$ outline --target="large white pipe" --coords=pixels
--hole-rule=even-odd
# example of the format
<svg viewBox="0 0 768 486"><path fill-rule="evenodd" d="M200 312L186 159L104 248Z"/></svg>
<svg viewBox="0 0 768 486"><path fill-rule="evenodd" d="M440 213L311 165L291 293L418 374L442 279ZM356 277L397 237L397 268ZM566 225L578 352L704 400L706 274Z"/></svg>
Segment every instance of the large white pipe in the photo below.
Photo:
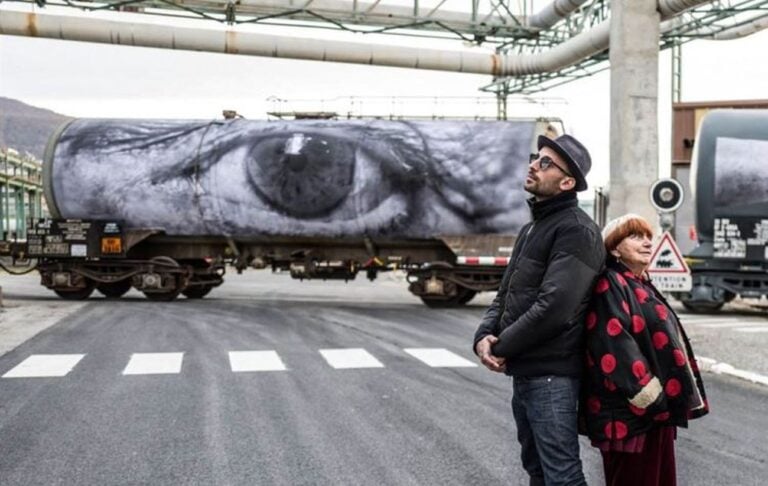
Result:
<svg viewBox="0 0 768 486"><path fill-rule="evenodd" d="M485 74L500 73L501 56L489 52L479 53L425 49L272 35L240 31L211 29L173 25L160 25L138 21L127 22L57 14L20 12L0 9L0 34L135 46L296 59L365 64Z"/></svg>
<svg viewBox="0 0 768 486"><path fill-rule="evenodd" d="M745 37L768 28L768 14L760 14L749 19L738 21L729 26L715 26L711 25L690 29L683 32L686 35L693 36L697 36L713 40L733 40ZM676 17L661 23L661 32L664 33L680 27L684 24L682 17Z"/></svg>
<svg viewBox="0 0 768 486"><path fill-rule="evenodd" d="M464 32L482 27L491 31L505 31L526 30L536 32L549 28L576 10L589 0L554 0L539 11L527 18L523 16L500 15L494 12L475 16L470 11L456 11L445 8L405 5L382 4L379 0L239 0L236 4L236 12L241 15L264 16L278 16L285 19L318 21L317 15L347 23L383 26L398 26L410 22L423 22L419 29L443 30L445 26ZM184 0L184 6L206 12L223 12L231 4L231 0ZM143 3L159 9L167 8L167 4L152 0Z"/></svg>
<svg viewBox="0 0 768 486"><path fill-rule="evenodd" d="M527 19L527 25L534 30L540 31L551 27L587 2L589 0L555 0Z"/></svg>
<svg viewBox="0 0 768 486"><path fill-rule="evenodd" d="M362 24L392 27L411 22L425 22L420 29L445 30L440 24L461 31L480 28L481 18L473 19L470 12L453 11L441 8L435 9L424 7L415 10L414 6L385 4L376 1L324 0L240 0L234 5L239 15L267 16L279 14L279 18L318 22L318 15L346 23ZM184 0L184 6L208 12L223 12L231 2L226 0ZM483 26L489 29L515 30L519 24L510 21L507 17L496 14L491 14L482 17ZM156 8L168 8L167 4L156 2Z"/></svg>
<svg viewBox="0 0 768 486"><path fill-rule="evenodd" d="M308 10L327 17L357 23L364 18L370 23L389 26L402 24L407 21L434 21L464 31L478 28L481 24L489 30L500 29L514 30L520 28L536 32L549 28L576 10L589 0L554 0L539 11L526 19L524 16L503 16L491 13L474 18L471 12L450 11L442 8L434 9L427 7L416 9L412 6L384 4L374 1L324 0L301 1L289 0L241 0L237 5L238 13L269 15L279 14L292 10ZM291 18L316 21L317 17L302 11L286 17ZM187 0L184 5L205 7L217 2L202 0ZM443 29L438 25L432 25L436 29ZM430 28L428 24L419 28ZM223 6L219 6L219 11L223 10Z"/></svg>
<svg viewBox="0 0 768 486"><path fill-rule="evenodd" d="M700 5L704 3L712 3L713 0L701 1L703 0L658 0L658 11L660 12L663 19L669 18Z"/></svg>
<svg viewBox="0 0 768 486"><path fill-rule="evenodd" d="M763 17L752 20L747 23L729 28L728 28L710 36L714 40L732 40L745 37L753 34L764 29L768 28L768 16L763 16Z"/></svg>
<svg viewBox="0 0 768 486"><path fill-rule="evenodd" d="M534 74L557 71L608 48L610 21L606 21L546 51L534 54L514 55L412 48L316 39L305 39L230 30L219 30L145 23L95 19L44 13L29 13L0 9L0 34L126 45L297 59L339 62L506 76ZM659 8L669 12L661 17L667 17L712 0L659 0Z"/></svg>

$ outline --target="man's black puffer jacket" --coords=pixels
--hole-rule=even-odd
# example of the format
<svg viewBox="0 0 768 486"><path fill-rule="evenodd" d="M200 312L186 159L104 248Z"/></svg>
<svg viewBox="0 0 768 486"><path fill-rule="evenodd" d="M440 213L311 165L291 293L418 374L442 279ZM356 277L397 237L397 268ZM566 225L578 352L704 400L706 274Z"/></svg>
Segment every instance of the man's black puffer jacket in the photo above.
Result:
<svg viewBox="0 0 768 486"><path fill-rule="evenodd" d="M585 212L578 207L575 192L567 192L541 202L529 201L534 220L523 227L495 299L488 309L475 335L473 348L484 336L491 334L499 338L492 351L494 355L506 358L506 374L516 376L540 376L544 375L577 376L581 374L584 352L583 320L595 279L602 269L605 259L605 251L599 228Z"/></svg>

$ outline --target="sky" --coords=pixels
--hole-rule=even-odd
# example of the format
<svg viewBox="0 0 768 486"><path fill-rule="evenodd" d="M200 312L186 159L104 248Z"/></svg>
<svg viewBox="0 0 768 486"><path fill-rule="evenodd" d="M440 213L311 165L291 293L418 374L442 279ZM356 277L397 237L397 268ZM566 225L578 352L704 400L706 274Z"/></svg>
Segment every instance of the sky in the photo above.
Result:
<svg viewBox="0 0 768 486"><path fill-rule="evenodd" d="M447 102L461 110L478 111L476 97L487 96L477 90L491 81L490 76L408 69L117 46L0 35L0 95L75 117L110 117L208 119L220 117L223 109L234 109L247 118L264 119L268 110L281 107L268 99L313 100L349 97L463 97ZM764 61L768 46L768 30L742 39L731 41L694 41L683 46L682 101L767 99L768 62ZM608 184L609 161L610 76L608 70L540 94L540 103L511 100L510 116L554 116L563 119L567 131L582 140L593 155L593 169L588 178L591 188ZM663 51L659 61L659 175L669 176L671 110L670 51ZM408 43L426 47L447 46L443 43L388 36L383 41L373 38L373 42ZM414 103L427 114L434 110L435 101L402 100L399 109ZM289 35L288 29L259 27L253 30ZM317 29L306 29L290 35L311 36L323 35ZM468 49L457 41L451 41L449 49ZM369 42L369 36L356 35L355 42ZM484 103L482 111L487 112L492 105Z"/></svg>

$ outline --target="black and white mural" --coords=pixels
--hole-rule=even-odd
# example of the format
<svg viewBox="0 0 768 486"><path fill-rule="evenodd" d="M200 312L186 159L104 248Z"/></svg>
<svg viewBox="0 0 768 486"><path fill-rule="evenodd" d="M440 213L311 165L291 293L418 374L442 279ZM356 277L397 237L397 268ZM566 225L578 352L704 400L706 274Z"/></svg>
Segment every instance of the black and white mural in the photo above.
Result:
<svg viewBox="0 0 768 486"><path fill-rule="evenodd" d="M535 122L430 121L426 122L380 121L258 121L238 120L216 121L82 120L71 122L55 141L48 163L53 202L61 218L122 219L130 228L160 228L177 235L287 236L421 238L443 235L498 233L514 234L529 218L523 185L535 130Z"/></svg>
<svg viewBox="0 0 768 486"><path fill-rule="evenodd" d="M718 209L718 214L729 208L745 208L768 205L768 141L764 140L743 139L723 137L718 137L716 141L715 160L715 204Z"/></svg>

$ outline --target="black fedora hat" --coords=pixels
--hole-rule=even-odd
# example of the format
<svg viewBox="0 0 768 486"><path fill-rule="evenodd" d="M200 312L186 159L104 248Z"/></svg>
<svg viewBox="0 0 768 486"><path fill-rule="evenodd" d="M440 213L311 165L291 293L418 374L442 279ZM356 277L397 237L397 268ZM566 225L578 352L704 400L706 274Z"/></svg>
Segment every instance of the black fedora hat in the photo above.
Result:
<svg viewBox="0 0 768 486"><path fill-rule="evenodd" d="M587 189L586 176L591 168L591 158L587 150L582 143L570 135L564 134L554 140L544 135L539 135L537 145L539 150L545 146L553 150L561 156L567 164L570 172L576 180L575 191L582 191Z"/></svg>

